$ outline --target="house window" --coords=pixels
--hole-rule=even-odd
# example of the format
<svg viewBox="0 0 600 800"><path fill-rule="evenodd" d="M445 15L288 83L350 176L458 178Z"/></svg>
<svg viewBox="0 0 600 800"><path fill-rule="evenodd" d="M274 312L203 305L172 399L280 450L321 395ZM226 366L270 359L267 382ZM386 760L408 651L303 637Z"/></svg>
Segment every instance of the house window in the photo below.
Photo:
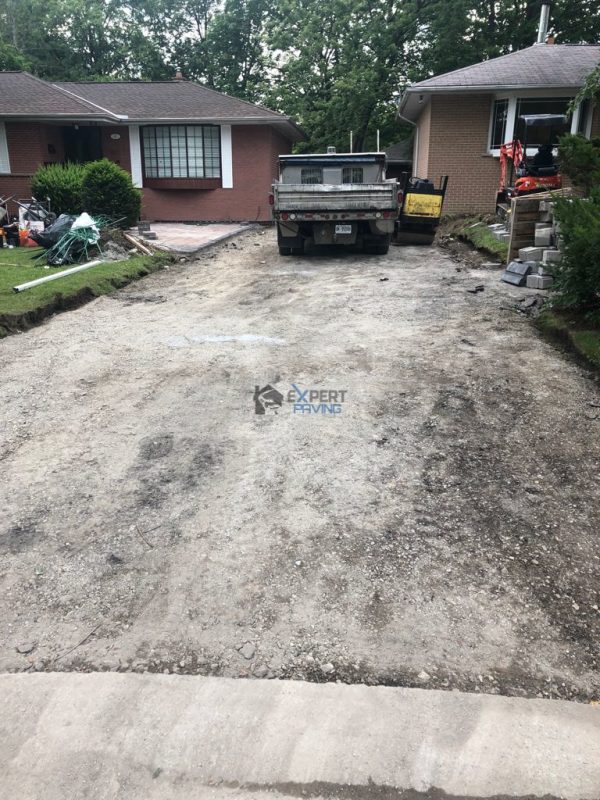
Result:
<svg viewBox="0 0 600 800"><path fill-rule="evenodd" d="M145 126L142 130L144 161L144 175L148 178L216 178L221 177L220 127L212 125Z"/></svg>
<svg viewBox="0 0 600 800"><path fill-rule="evenodd" d="M322 173L322 169L317 167L307 167L301 169L301 184L318 184L322 183L323 178Z"/></svg>
<svg viewBox="0 0 600 800"><path fill-rule="evenodd" d="M581 135L586 136L588 131L588 125L591 106L590 101L586 99L581 104L579 109L579 113L577 123L577 133Z"/></svg>
<svg viewBox="0 0 600 800"><path fill-rule="evenodd" d="M507 140L506 131L509 103L508 98L494 101L493 112L491 142L491 149L499 149Z"/></svg>
<svg viewBox="0 0 600 800"><path fill-rule="evenodd" d="M363 184L363 167L344 167L342 171L342 184Z"/></svg>
<svg viewBox="0 0 600 800"><path fill-rule="evenodd" d="M526 134L524 121L519 118L523 115L546 114L567 114L571 98L523 98L517 100L514 138L524 142L526 136L528 147L538 147L544 144L556 144L559 137L571 131L571 123L569 119L566 123L549 126L529 126Z"/></svg>

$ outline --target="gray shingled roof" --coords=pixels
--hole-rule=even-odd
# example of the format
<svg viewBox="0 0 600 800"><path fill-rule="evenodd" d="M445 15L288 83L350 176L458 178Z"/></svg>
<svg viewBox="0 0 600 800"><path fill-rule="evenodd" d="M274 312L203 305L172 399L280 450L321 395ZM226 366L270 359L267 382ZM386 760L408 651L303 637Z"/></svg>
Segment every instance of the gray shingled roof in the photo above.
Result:
<svg viewBox="0 0 600 800"><path fill-rule="evenodd" d="M290 139L301 139L304 134L289 117L189 81L178 80L154 82L45 82L25 72L0 72L0 118L53 119L91 119L108 122L206 121L240 123L244 122L279 126Z"/></svg>
<svg viewBox="0 0 600 800"><path fill-rule="evenodd" d="M56 82L55 86L69 91L90 102L111 110L115 114L128 115L129 121L166 119L238 119L283 121L289 118L270 110L218 92L190 81L173 80L156 82Z"/></svg>
<svg viewBox="0 0 600 800"><path fill-rule="evenodd" d="M407 162L412 162L413 156L413 150L414 142L412 136L384 149L388 163Z"/></svg>
<svg viewBox="0 0 600 800"><path fill-rule="evenodd" d="M528 48L424 80L409 86L404 93L399 106L399 115L413 121L420 115L429 94L438 93L487 91L491 92L510 89L563 89L571 96L583 83L588 74L600 63L600 45L537 44Z"/></svg>
<svg viewBox="0 0 600 800"><path fill-rule="evenodd" d="M100 112L84 100L73 97L61 90L25 72L0 72L0 117L21 117L26 116L30 118L49 116L58 117L94 118L98 117L106 118L108 114Z"/></svg>
<svg viewBox="0 0 600 800"><path fill-rule="evenodd" d="M552 45L540 44L512 53L424 80L411 86L408 91L421 91L429 89L458 88L469 89L483 87L495 88L500 87L537 87L576 88L581 86L585 78L600 62L600 45Z"/></svg>

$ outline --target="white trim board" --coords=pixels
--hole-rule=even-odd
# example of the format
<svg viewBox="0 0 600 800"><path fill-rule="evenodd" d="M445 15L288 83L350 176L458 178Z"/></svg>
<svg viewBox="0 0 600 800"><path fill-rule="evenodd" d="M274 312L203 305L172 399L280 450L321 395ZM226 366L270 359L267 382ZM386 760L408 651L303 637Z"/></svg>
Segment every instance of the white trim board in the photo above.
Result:
<svg viewBox="0 0 600 800"><path fill-rule="evenodd" d="M220 125L221 149L221 161L222 183L222 188L227 189L233 188L233 170L232 147L232 125Z"/></svg>
<svg viewBox="0 0 600 800"><path fill-rule="evenodd" d="M0 174L11 174L11 169L5 123L0 120Z"/></svg>
<svg viewBox="0 0 600 800"><path fill-rule="evenodd" d="M130 156L132 182L135 187L139 188L143 188L143 181L140 136L140 125L128 125Z"/></svg>

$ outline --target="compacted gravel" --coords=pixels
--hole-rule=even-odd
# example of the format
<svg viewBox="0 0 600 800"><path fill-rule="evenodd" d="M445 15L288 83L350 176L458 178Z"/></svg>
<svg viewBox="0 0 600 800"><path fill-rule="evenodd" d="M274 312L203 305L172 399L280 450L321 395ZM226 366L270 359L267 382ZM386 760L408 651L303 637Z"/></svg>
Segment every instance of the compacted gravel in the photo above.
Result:
<svg viewBox="0 0 600 800"><path fill-rule="evenodd" d="M599 394L592 377L537 335L530 321L514 307L527 291L499 284L499 270L473 269L436 248L393 248L386 257L338 251L301 258L280 258L272 230L251 233L0 343L2 502L0 530L0 670L132 670L412 685L533 696L598 697L600 623Z"/></svg>

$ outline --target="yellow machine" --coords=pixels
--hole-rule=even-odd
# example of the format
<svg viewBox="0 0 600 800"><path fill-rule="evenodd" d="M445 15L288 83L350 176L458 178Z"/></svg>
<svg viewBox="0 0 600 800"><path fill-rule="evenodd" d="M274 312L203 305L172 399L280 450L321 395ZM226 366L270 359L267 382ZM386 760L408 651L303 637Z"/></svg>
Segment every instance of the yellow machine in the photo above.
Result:
<svg viewBox="0 0 600 800"><path fill-rule="evenodd" d="M443 204L448 182L448 176L442 176L439 188L435 188L431 181L417 178L409 178L406 172L400 180L401 185L400 194L402 201L401 209L392 241L393 244L422 244L429 245L433 243L436 230L441 218Z"/></svg>

